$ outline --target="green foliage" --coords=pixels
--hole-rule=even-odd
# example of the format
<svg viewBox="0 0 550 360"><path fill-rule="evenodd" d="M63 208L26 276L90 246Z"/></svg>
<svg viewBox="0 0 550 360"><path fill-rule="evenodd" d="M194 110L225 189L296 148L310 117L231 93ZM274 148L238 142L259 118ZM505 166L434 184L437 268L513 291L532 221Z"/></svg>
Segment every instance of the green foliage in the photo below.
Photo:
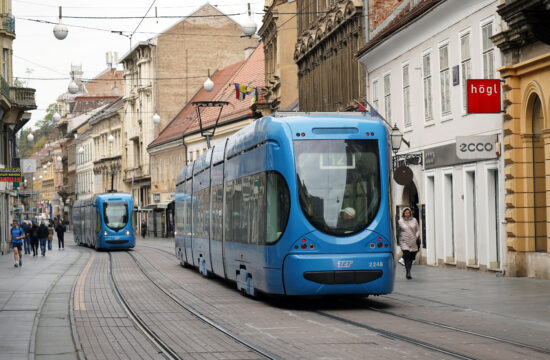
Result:
<svg viewBox="0 0 550 360"><path fill-rule="evenodd" d="M46 113L43 119L37 121L35 130L25 129L20 132L19 145L20 158L27 158L34 153L39 151L44 147L46 143L52 142L61 137L61 133L53 120L53 116L57 109L57 103L53 103L48 106ZM27 139L28 134L32 132L34 136L34 143L29 143Z"/></svg>

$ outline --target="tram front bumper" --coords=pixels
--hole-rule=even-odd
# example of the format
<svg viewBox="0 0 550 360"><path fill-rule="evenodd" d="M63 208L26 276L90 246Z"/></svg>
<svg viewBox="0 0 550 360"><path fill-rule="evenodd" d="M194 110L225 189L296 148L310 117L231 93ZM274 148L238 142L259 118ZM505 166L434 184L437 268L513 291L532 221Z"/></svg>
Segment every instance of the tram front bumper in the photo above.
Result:
<svg viewBox="0 0 550 360"><path fill-rule="evenodd" d="M371 253L367 254L295 254L287 256L285 260L283 274L285 291L287 295L320 295L343 294L383 294L392 293L395 273L395 266L392 253Z"/></svg>

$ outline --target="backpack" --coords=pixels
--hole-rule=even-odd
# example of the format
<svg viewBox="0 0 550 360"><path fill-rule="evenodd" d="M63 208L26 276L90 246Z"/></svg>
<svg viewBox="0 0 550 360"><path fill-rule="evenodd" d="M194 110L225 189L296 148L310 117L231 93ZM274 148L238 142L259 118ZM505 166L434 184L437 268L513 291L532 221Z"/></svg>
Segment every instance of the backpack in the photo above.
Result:
<svg viewBox="0 0 550 360"><path fill-rule="evenodd" d="M33 226L31 230L31 236L34 238L38 238L38 226Z"/></svg>

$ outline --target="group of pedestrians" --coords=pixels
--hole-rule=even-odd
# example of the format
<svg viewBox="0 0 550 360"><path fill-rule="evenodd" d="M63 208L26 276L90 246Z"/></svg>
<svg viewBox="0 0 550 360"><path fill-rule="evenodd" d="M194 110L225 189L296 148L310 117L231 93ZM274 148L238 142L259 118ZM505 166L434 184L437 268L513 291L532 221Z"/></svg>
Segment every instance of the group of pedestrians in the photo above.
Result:
<svg viewBox="0 0 550 360"><path fill-rule="evenodd" d="M66 225L63 219L56 219L55 222L48 221L48 225L46 225L46 220L41 220L40 226L35 218L31 222L24 222L19 226L18 221L14 219L12 224L10 240L14 251L14 267L18 267L22 266L22 260L23 252L30 255L32 250L33 256L38 256L38 247L40 246L41 255L45 256L47 250L52 250L53 235L54 231L57 233L59 250L64 250L64 234L66 230Z"/></svg>

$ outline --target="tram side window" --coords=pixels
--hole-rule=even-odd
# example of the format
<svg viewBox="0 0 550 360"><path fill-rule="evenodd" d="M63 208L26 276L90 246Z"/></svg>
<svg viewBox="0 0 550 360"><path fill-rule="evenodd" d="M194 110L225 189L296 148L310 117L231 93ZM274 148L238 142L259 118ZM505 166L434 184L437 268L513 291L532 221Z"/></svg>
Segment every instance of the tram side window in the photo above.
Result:
<svg viewBox="0 0 550 360"><path fill-rule="evenodd" d="M194 198L196 199L196 205L195 217L193 220L193 235L197 238L208 239L208 234L209 220L208 216L209 208L208 193L209 189L207 188L201 190L194 194Z"/></svg>
<svg viewBox="0 0 550 360"><path fill-rule="evenodd" d="M275 172L269 172L267 175L267 222L266 243L269 244L276 243L282 235L286 227L288 220L290 208L290 197L288 187L283 177L279 174Z"/></svg>
<svg viewBox="0 0 550 360"><path fill-rule="evenodd" d="M99 209L97 209L96 212L96 233L99 233L101 228L101 217L99 211Z"/></svg>
<svg viewBox="0 0 550 360"><path fill-rule="evenodd" d="M242 187L242 179L238 179L234 181L232 197L232 209L229 215L231 219L231 227L232 237L233 241L238 242L244 242L241 229L242 227L241 223L242 221L241 217L242 211L243 196Z"/></svg>
<svg viewBox="0 0 550 360"><path fill-rule="evenodd" d="M217 185L212 188L212 240L222 241L222 218L223 196L223 185Z"/></svg>
<svg viewBox="0 0 550 360"><path fill-rule="evenodd" d="M225 218L225 239L230 242L233 241L233 225L232 227L233 221L233 190L234 186L232 181L226 183L225 187L226 197L226 202L224 211L226 215Z"/></svg>

